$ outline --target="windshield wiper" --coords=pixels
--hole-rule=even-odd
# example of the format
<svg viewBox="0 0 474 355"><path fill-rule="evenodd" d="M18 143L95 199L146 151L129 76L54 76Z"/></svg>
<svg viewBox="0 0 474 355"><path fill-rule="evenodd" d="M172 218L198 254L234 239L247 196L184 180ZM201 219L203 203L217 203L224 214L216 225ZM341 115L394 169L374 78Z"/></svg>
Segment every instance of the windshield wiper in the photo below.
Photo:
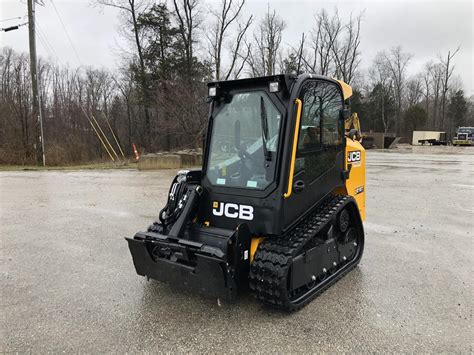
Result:
<svg viewBox="0 0 474 355"><path fill-rule="evenodd" d="M264 154L267 161L271 161L272 157L271 158L271 153L272 152L268 151L267 145L268 137L268 123L265 105L264 100L262 95L260 98L260 112L262 136L262 138L263 146L262 144Z"/></svg>

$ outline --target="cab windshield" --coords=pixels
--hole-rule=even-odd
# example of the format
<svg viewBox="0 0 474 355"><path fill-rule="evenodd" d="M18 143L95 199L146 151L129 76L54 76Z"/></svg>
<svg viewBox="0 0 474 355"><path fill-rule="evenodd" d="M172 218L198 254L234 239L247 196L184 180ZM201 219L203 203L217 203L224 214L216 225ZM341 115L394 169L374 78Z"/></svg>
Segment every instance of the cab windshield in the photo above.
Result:
<svg viewBox="0 0 474 355"><path fill-rule="evenodd" d="M228 103L221 103L216 109L216 113L213 117L212 131L207 169L207 177L213 185L249 189L265 189L274 179L281 118L281 114L264 91L236 92Z"/></svg>

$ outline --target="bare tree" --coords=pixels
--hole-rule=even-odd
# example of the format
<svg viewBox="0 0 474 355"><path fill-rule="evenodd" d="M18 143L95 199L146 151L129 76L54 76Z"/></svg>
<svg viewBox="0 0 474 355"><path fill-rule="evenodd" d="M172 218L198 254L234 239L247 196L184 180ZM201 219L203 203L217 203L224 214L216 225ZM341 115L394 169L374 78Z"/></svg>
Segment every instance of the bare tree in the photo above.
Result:
<svg viewBox="0 0 474 355"><path fill-rule="evenodd" d="M435 129L439 129L439 121L438 119L440 115L440 100L442 80L442 66L438 63L431 66L430 69L430 73L432 84L431 82L432 87L433 97L433 126Z"/></svg>
<svg viewBox="0 0 474 355"><path fill-rule="evenodd" d="M311 32L310 52L300 51L301 61L306 71L314 72L323 75L337 77L350 84L353 81L360 63L360 32L362 17L362 13L355 17L351 15L349 19L345 22L340 18L336 7L333 15L331 15L324 9L314 15L315 24ZM292 48L295 54L296 49Z"/></svg>
<svg viewBox="0 0 474 355"><path fill-rule="evenodd" d="M100 73L100 79L103 83L102 92L103 107L102 109L105 115L109 117L109 108L110 102L117 89L116 86L115 82L112 77L112 76L109 71L103 70Z"/></svg>
<svg viewBox="0 0 474 355"><path fill-rule="evenodd" d="M227 81L231 76L236 79L238 78L243 70L245 65L250 57L251 49L251 45L245 43L245 36L247 31L251 25L253 21L253 16L250 16L245 24L239 24L238 33L236 38L235 43L231 48L232 57L232 61L229 69L225 78ZM240 64L238 61L240 57Z"/></svg>
<svg viewBox="0 0 474 355"><path fill-rule="evenodd" d="M395 99L397 108L396 115L395 130L397 134L399 133L400 123L402 116L403 97L405 88L405 81L407 66L412 56L412 55L403 51L401 46L398 46L391 49L388 53L384 51L382 52L381 57L386 68L393 82Z"/></svg>
<svg viewBox="0 0 474 355"><path fill-rule="evenodd" d="M415 75L408 80L406 85L407 93L406 97L407 99L407 106L410 107L415 105L419 103L421 98L423 94L423 84L421 75Z"/></svg>
<svg viewBox="0 0 474 355"><path fill-rule="evenodd" d="M21 54L16 58L15 63L12 67L12 84L13 84L11 97L12 101L9 104L16 121L19 121L21 130L21 139L23 152L26 159L31 158L32 150L30 143L32 138L31 135L32 134L31 129L34 123L31 113L30 104L31 104L30 85L28 80L29 72L28 66L29 62L27 57L25 54Z"/></svg>
<svg viewBox="0 0 474 355"><path fill-rule="evenodd" d="M151 128L150 122L151 120L150 105L151 99L149 89L150 88L147 77L143 52L143 47L141 39L138 21L138 13L141 7L146 6L147 2L143 1L139 2L135 0L96 0L99 5L116 8L124 12L129 17L129 21L133 30L134 39L136 47L138 60L138 73L137 77L143 96L143 105L145 117L145 129L144 136L146 144L149 145ZM187 2L189 0L182 0Z"/></svg>
<svg viewBox="0 0 474 355"><path fill-rule="evenodd" d="M282 33L286 26L285 22L276 14L276 11L271 12L269 7L263 19L260 24L258 31L254 35L255 51L250 51L247 62L253 76L275 75L277 71L276 65L280 52L280 47L282 39Z"/></svg>
<svg viewBox="0 0 474 355"><path fill-rule="evenodd" d="M342 31L336 33L336 36L331 35L330 37L333 41L333 45L331 47L335 64L335 76L342 79L346 83L350 84L353 79L360 62L360 53L359 49L360 43L360 32L362 16L362 13L355 17L351 16L347 23L343 25ZM341 36L337 36L340 32Z"/></svg>
<svg viewBox="0 0 474 355"><path fill-rule="evenodd" d="M130 74L128 71L124 71L120 79L113 78L117 87L121 94L126 108L127 136L126 140L127 142L127 152L132 152L132 137L133 133L132 122L132 106L133 84L133 80L130 76Z"/></svg>
<svg viewBox="0 0 474 355"><path fill-rule="evenodd" d="M454 52L448 51L446 59L440 59L443 71L443 75L441 93L441 120L440 124L442 129L447 129L445 120L446 116L446 111L447 95L450 88L450 80L452 76L454 70L454 66L452 64L452 60L455 55L459 52L460 48L459 46Z"/></svg>
<svg viewBox="0 0 474 355"><path fill-rule="evenodd" d="M49 164L60 164L84 161L100 158L102 153L100 143L97 145L97 137L85 119L82 110L86 102L91 102L91 109L104 110L106 97L113 94L104 94L106 83L103 79L107 77L105 72L90 69L86 71L71 70L67 67L62 68L40 58L39 63L38 79L43 112L45 119L46 154ZM30 108L31 100L30 94L29 73L27 56L23 54L19 55L7 49L0 53L1 90L0 95L0 109L2 113L0 120L0 131L5 140L0 140L0 161L8 163L33 163L33 154L32 156L34 140L31 128L34 123Z"/></svg>
<svg viewBox="0 0 474 355"><path fill-rule="evenodd" d="M390 118L386 114L386 106L388 106L387 101L393 92L393 80L385 62L385 56L383 52L381 52L376 55L373 65L370 70L370 75L372 82L372 87L377 90L377 99L381 114L380 113L380 118L382 122L384 128L384 132L387 132L390 127Z"/></svg>
<svg viewBox="0 0 474 355"><path fill-rule="evenodd" d="M237 63L238 59L242 57L241 50L245 34L252 23L253 16L251 15L244 24L238 23L238 19L242 9L245 4L245 0L237 0L237 3L232 0L222 0L220 11L215 10L210 13L214 17L215 21L212 29L207 36L209 47L209 54L214 67L214 77L217 81L222 79L227 80L233 72ZM226 73L222 74L222 57L224 49L224 43L233 24L238 24L238 31L233 41L235 44L231 47L231 51L230 55L231 59L230 67L227 69Z"/></svg>
<svg viewBox="0 0 474 355"><path fill-rule="evenodd" d="M199 12L199 0L173 0L176 18L178 22L181 39L183 44L186 64L187 76L192 77L192 72L194 56L194 46L196 41L194 37L196 30L200 27Z"/></svg>
<svg viewBox="0 0 474 355"><path fill-rule="evenodd" d="M182 148L199 148L202 143L202 136L207 128L207 117L206 113L208 109L205 101L206 91L206 87L197 82L192 82L188 83L180 81L176 81L169 84L167 88L167 93L160 92L157 98L158 103L173 120L164 120L159 122L159 129L169 135L170 142L166 146L178 146Z"/></svg>
<svg viewBox="0 0 474 355"><path fill-rule="evenodd" d="M425 109L428 114L430 111L430 106L431 92L432 94L431 87L431 69L433 65L432 61L427 63L426 62L423 72L421 73L422 83L422 93L424 97L425 103Z"/></svg>
<svg viewBox="0 0 474 355"><path fill-rule="evenodd" d="M342 27L340 19L337 10L331 18L325 9L314 15L315 21L315 25L311 31L312 39L311 48L312 52L312 56L305 61L307 70L323 75L329 75L334 66L333 57L334 52L333 48L336 40Z"/></svg>

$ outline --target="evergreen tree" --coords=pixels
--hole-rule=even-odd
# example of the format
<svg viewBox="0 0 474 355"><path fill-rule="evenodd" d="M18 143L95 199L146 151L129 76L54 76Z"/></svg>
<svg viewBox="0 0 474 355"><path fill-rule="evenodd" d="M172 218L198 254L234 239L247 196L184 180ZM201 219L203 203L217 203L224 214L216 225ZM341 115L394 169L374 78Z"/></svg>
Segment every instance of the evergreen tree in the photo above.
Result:
<svg viewBox="0 0 474 355"><path fill-rule="evenodd" d="M464 94L463 90L458 90L451 98L450 102L448 106L448 113L453 123L455 129L460 126L464 126L466 123L466 119L468 108L467 101Z"/></svg>
<svg viewBox="0 0 474 355"><path fill-rule="evenodd" d="M426 124L428 117L428 113L424 109L420 107L415 105L407 109L404 115L404 120L405 124L406 132L410 133L413 131L418 130Z"/></svg>
<svg viewBox="0 0 474 355"><path fill-rule="evenodd" d="M367 130L371 129L372 130L382 132L388 132L391 128L392 130L396 111L396 105L395 100L390 90L385 87L381 84L376 84L370 93L368 98L367 111L367 121L369 124Z"/></svg>

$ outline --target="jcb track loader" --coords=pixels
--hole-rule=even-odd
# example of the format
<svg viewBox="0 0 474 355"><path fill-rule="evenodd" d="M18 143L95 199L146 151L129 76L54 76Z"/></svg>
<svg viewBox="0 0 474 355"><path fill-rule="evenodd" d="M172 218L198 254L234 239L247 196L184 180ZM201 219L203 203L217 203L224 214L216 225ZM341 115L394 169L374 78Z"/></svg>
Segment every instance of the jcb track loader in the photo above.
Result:
<svg viewBox="0 0 474 355"><path fill-rule="evenodd" d="M159 219L144 232L137 233L133 239L127 238L137 274L182 287L187 290L230 300L234 300L239 292L248 288L263 303L286 310L297 310L305 305L357 265L362 257L364 242L363 220L365 216L365 150L355 137L357 132L345 132L344 123L350 116L351 87L340 81L318 75L305 74L301 75L282 75L208 83L209 121L201 170L179 172L173 180L166 205L159 214Z"/></svg>

